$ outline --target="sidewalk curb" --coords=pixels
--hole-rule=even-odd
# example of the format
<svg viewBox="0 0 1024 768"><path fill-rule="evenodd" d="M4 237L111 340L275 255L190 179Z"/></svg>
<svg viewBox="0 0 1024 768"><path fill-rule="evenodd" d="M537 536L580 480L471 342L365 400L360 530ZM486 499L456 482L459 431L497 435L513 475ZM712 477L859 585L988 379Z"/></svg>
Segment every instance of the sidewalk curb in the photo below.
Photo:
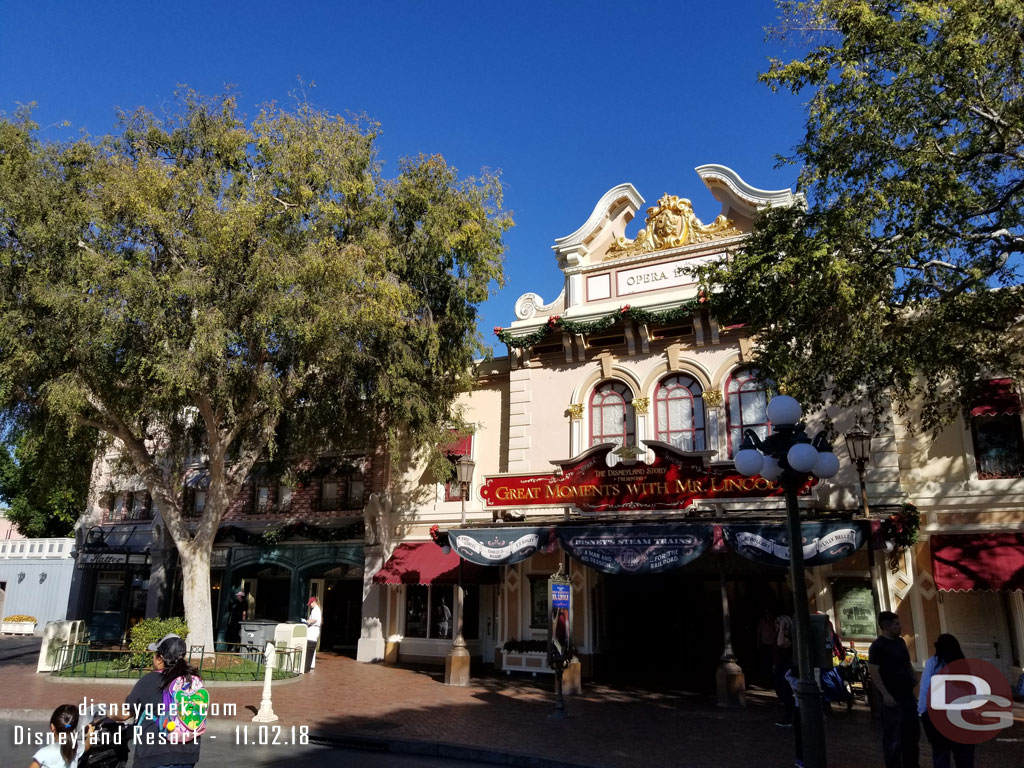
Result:
<svg viewBox="0 0 1024 768"><path fill-rule="evenodd" d="M310 731L309 744L339 747L379 753L388 753L441 758L484 764L511 766L518 768L596 768L593 764L573 763L522 753L514 753L451 743L408 739L388 739L350 732L330 731ZM49 710L33 709L0 709L0 725L8 723L13 725L47 723L51 714ZM238 724L252 725L249 721L218 720L210 723L208 730L220 735L232 733Z"/></svg>
<svg viewBox="0 0 1024 768"><path fill-rule="evenodd" d="M404 739L386 739L351 733L338 733L323 735L310 732L310 743L322 744L369 751L451 759L483 764L514 766L522 768L597 768L592 764L572 763L528 754L507 752L444 742L424 741Z"/></svg>

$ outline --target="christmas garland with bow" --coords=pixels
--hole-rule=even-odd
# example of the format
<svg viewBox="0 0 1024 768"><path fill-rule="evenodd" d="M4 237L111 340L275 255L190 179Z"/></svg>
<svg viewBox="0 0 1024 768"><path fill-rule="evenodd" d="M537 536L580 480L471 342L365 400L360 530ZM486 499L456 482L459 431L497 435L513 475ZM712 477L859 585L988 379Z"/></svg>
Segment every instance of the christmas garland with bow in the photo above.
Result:
<svg viewBox="0 0 1024 768"><path fill-rule="evenodd" d="M557 315L549 317L547 323L531 333L524 335L518 335L499 326L494 327L494 332L500 341L510 347L520 349L535 346L557 329L571 334L586 335L604 331L627 318L641 324L656 325L675 321L690 316L702 308L708 308L708 298L702 294L671 309L659 312L626 305L614 312L589 322L578 322L569 320Z"/></svg>
<svg viewBox="0 0 1024 768"><path fill-rule="evenodd" d="M338 527L322 527L302 522L290 524L256 533L237 526L229 526L219 529L216 538L218 542L230 537L236 542L245 546L272 547L283 541L294 538L301 538L316 542L332 542L362 537L363 529L363 520Z"/></svg>

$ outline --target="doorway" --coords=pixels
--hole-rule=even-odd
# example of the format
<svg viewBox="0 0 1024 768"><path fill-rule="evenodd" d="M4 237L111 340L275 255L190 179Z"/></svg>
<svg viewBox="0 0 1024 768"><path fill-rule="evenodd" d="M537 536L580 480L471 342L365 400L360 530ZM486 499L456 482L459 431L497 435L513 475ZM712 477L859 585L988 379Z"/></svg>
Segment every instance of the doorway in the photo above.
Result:
<svg viewBox="0 0 1024 768"><path fill-rule="evenodd" d="M323 614L323 624L321 644L322 649L353 656L355 655L360 635L362 614L362 581L353 579L324 579L311 581L311 597L313 582L320 582L322 597L318 596Z"/></svg>
<svg viewBox="0 0 1024 768"><path fill-rule="evenodd" d="M661 574L602 574L593 593L596 639L595 680L658 689L710 692L714 690L716 671L723 652L723 634L721 580L715 569L705 568L699 571L686 568ZM733 649L740 665L749 676L754 675L758 665L756 629L764 608L777 609L789 598L783 573L734 573L731 569L726 584L729 600Z"/></svg>

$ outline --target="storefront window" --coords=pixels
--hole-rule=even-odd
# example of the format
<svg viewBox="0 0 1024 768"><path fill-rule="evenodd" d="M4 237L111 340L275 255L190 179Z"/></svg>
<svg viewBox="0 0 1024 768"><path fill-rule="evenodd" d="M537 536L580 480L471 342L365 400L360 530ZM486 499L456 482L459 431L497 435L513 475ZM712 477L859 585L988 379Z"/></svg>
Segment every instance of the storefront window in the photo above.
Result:
<svg viewBox="0 0 1024 768"><path fill-rule="evenodd" d="M655 409L657 439L671 444L684 451L704 451L705 443L703 391L701 385L694 379L685 375L675 375L662 380L656 392Z"/></svg>
<svg viewBox="0 0 1024 768"><path fill-rule="evenodd" d="M424 585L408 585L406 591L405 637L427 638L429 606L429 587Z"/></svg>
<svg viewBox="0 0 1024 768"><path fill-rule="evenodd" d="M590 407L591 446L606 443L613 443L620 446L635 444L635 420L632 408L628 407L632 402L633 396L632 391L625 383L617 381L608 381L596 387L591 396Z"/></svg>
<svg viewBox="0 0 1024 768"><path fill-rule="evenodd" d="M766 413L768 398L768 390L765 384L757 379L757 370L748 369L736 373L730 377L726 389L726 411L729 440L729 457L733 456L742 443L744 430L751 429L763 439L768 436L770 429Z"/></svg>
<svg viewBox="0 0 1024 768"><path fill-rule="evenodd" d="M432 617L430 638L439 639L451 639L453 630L453 608L454 604L453 597L453 587L447 586L433 585L431 589Z"/></svg>
<svg viewBox="0 0 1024 768"><path fill-rule="evenodd" d="M530 583L531 611L531 619L530 624L531 628L541 628L546 629L549 623L547 618L548 600L547 588L548 582L548 576L530 576Z"/></svg>
<svg viewBox="0 0 1024 768"><path fill-rule="evenodd" d="M452 640L455 629L454 606L455 587L451 585L407 585L406 590L405 637ZM475 589L466 588L464 595L464 630L463 635L465 639L476 639L478 635L479 609L479 595Z"/></svg>

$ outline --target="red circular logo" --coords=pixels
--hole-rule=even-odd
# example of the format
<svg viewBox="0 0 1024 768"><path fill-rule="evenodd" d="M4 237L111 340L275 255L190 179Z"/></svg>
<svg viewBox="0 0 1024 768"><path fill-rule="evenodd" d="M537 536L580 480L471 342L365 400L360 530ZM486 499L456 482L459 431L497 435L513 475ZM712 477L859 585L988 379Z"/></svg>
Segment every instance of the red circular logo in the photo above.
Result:
<svg viewBox="0 0 1024 768"><path fill-rule="evenodd" d="M1000 731L1011 726L1013 722L1011 686L1004 675L992 664L978 659L962 659L949 664L933 675L926 697L929 718L939 732L952 741L964 744L979 744L992 738Z"/></svg>

